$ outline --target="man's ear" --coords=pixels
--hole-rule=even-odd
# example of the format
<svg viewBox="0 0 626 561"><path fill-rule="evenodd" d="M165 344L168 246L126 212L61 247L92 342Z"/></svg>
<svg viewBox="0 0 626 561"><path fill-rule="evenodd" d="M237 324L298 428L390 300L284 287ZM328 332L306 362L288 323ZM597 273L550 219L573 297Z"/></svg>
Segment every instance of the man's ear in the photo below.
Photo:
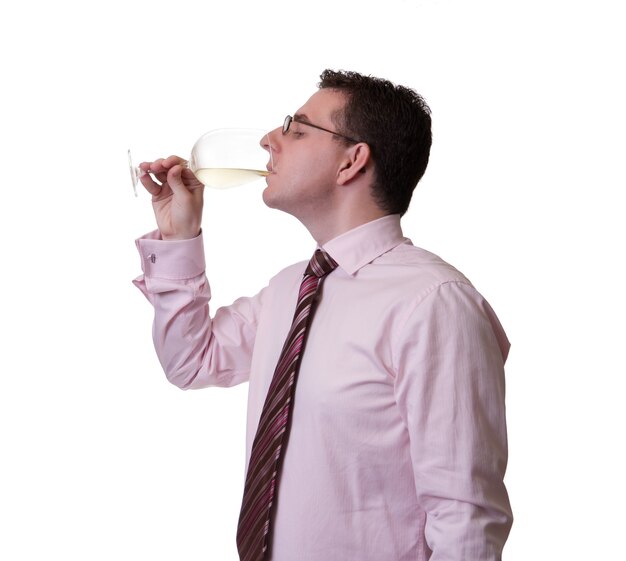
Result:
<svg viewBox="0 0 626 561"><path fill-rule="evenodd" d="M346 156L342 162L338 172L337 182L342 185L347 183L364 174L372 167L370 147L365 143L361 142L349 148L346 152Z"/></svg>

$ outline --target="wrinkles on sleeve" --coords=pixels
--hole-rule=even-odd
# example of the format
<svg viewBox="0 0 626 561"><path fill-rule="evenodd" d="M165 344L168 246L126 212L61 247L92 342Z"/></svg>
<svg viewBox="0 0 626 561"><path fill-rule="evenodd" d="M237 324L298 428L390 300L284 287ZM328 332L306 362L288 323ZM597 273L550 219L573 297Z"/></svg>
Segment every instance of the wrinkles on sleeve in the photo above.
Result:
<svg viewBox="0 0 626 561"><path fill-rule="evenodd" d="M231 305L219 309L212 319L210 313L209 302L211 297L209 282L203 274L193 279L187 280L146 279L148 290L147 294L154 307L153 340L158 357L169 381L182 389L196 389L211 386L229 387L248 380L262 294L249 298L240 298Z"/></svg>
<svg viewBox="0 0 626 561"><path fill-rule="evenodd" d="M154 308L153 339L156 352L168 380L182 389L193 389L211 386L231 386L248 380L262 297L261 293L251 298L241 298L231 305L220 309L212 319L209 305L211 294L209 283L204 272L204 260L201 237L179 242L164 242L153 237L139 239L137 245L141 257L144 274L133 281Z"/></svg>
<svg viewBox="0 0 626 561"><path fill-rule="evenodd" d="M152 305L153 300L147 288L145 279L145 275L140 275L132 281L133 283L141 292Z"/></svg>
<svg viewBox="0 0 626 561"><path fill-rule="evenodd" d="M468 282L448 282L436 287L410 309L394 348L394 360L396 372L395 393L402 417L408 429L416 490L419 503L427 514L426 539L433 553L431 561L442 559L479 559L487 561L499 559L511 525L512 517L507 493L503 481L507 460L507 444L505 408L504 362L509 348L508 340L495 314L483 298Z"/></svg>

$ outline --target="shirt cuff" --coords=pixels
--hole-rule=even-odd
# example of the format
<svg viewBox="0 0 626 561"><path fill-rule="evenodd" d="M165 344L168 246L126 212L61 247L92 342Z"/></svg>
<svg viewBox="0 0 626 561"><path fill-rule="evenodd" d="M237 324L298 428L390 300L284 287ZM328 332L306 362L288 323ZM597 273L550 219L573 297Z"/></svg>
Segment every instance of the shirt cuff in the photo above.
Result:
<svg viewBox="0 0 626 561"><path fill-rule="evenodd" d="M206 269L202 232L195 238L184 240L161 240L160 231L156 230L136 240L136 246L140 254L142 270L146 278L156 278L172 280L181 280L194 278L203 273Z"/></svg>

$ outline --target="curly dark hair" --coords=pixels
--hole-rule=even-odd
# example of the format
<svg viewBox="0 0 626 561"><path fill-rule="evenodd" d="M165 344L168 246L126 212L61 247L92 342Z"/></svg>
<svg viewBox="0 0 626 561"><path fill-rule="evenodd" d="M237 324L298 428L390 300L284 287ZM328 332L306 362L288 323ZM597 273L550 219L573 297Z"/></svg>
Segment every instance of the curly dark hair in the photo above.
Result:
<svg viewBox="0 0 626 561"><path fill-rule="evenodd" d="M343 110L333 115L333 120L340 133L367 143L370 148L375 170L373 194L379 206L390 214L404 214L408 208L414 189L426 170L432 141L430 109L423 98L413 90L386 80L349 71L335 71L327 69L322 72L318 87L338 90L346 94L346 103Z"/></svg>

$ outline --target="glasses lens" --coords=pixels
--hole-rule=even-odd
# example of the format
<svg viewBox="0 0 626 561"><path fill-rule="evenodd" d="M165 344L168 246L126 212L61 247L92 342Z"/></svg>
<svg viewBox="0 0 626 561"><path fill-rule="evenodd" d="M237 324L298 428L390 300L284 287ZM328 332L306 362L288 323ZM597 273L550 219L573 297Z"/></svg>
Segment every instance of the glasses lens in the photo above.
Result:
<svg viewBox="0 0 626 561"><path fill-rule="evenodd" d="M284 121L283 126L282 133L283 135L287 133L290 127L290 125L292 121L292 117L289 115L287 115Z"/></svg>

